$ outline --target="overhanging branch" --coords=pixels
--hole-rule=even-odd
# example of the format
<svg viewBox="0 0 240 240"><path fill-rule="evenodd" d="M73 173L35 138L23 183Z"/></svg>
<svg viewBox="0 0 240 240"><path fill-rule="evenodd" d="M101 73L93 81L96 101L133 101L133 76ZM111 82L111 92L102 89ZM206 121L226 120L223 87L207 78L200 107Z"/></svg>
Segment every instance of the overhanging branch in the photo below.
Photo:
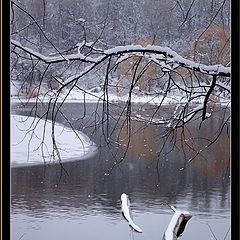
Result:
<svg viewBox="0 0 240 240"><path fill-rule="evenodd" d="M131 55L128 57L135 56L141 56L157 63L169 71L173 70L180 66L188 69L212 76L217 76L230 77L231 67L225 67L221 64L215 65L210 65L210 66L195 62L184 58L171 49L167 47L148 45L145 47L138 45L134 45L120 46L116 47L106 50L102 50L102 52L97 52L98 57L94 57L86 56L82 53L72 54L62 56L54 57L48 57L41 54L27 47L22 46L20 42L11 39L11 44L18 48L39 59L46 63L57 63L66 61L70 61L79 60L85 62L98 64L100 62L109 57L127 54ZM160 64L164 62L164 66Z"/></svg>

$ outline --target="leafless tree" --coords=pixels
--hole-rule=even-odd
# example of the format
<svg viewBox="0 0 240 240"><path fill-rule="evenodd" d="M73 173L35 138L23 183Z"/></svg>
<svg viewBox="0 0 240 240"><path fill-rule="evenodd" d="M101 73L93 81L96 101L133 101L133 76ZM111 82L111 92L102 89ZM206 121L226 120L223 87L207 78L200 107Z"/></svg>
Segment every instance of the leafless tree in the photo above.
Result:
<svg viewBox="0 0 240 240"><path fill-rule="evenodd" d="M96 95L91 91L83 86L83 82L90 82L91 76L101 80L95 82L95 87L101 87L103 93L99 100L103 105L102 115L95 123L96 127L106 125L102 132L107 145L115 144L116 140L113 136L117 130L119 137L122 130L127 132L128 140L121 156L115 154L111 171L118 164L123 161L133 135L132 120L151 124L164 125L165 131L162 136L164 143L160 149L158 159L163 152L164 147L171 142L172 148L180 147L185 155L186 163L190 163L207 148L215 143L223 131L229 127L230 121L230 116L227 111L228 105L224 107L226 115L223 119L215 135L210 139L206 139L207 144L201 149L195 147L195 136L187 138L188 127L191 122L200 120L199 127L214 114L215 106L223 100L230 102L230 91L229 40L230 36L225 25L213 24L217 17L223 10L225 0L220 6L215 4L217 9L206 27L202 29L193 45L194 53L180 54L170 48L160 46L155 39L137 42L133 45L115 46L110 46L105 42L103 37L108 24L109 4L106 10L106 16L97 27L98 34L92 34L94 41L88 41L92 25L83 18L76 19L74 13L67 12L59 5L60 13L68 16L79 29L74 42L68 43L68 48L62 48L60 37L53 35L49 29L56 27L51 22L52 17L47 11L46 2L42 1L42 13L35 17L27 7L15 1L11 1L11 71L13 83L20 82L19 93L25 89L28 98L36 97L36 105L42 101L39 95L44 94L49 99L48 106L40 117L35 109L35 116L45 119L51 118L52 122L52 136L53 150L61 164L61 159L55 139L54 125L59 115L63 117L72 126L62 110L63 105L73 89L77 89L87 95ZM153 99L160 98L162 99L155 105L150 117L142 112L133 112L133 103L132 99L134 94L147 96ZM114 120L114 126L111 130L108 126L111 116L109 109L113 103L109 100L109 91L118 94L123 94L128 97L121 109L119 118ZM183 28L185 24L189 23L194 17L191 12L194 7L196 1L192 0L188 6L184 6L180 1L175 1L174 7L170 11L180 7L182 14L179 29ZM174 109L167 118L161 118L159 113L162 111L164 100L177 94L182 99L175 102ZM191 150L195 153L190 159L186 153ZM214 44L216 34L218 38L218 44ZM64 34L71 34L67 30L63 30ZM43 93L42 89L46 87L47 82L47 90ZM73 26L68 25L69 31ZM62 40L67 44L63 36ZM63 91L68 91L64 95Z"/></svg>

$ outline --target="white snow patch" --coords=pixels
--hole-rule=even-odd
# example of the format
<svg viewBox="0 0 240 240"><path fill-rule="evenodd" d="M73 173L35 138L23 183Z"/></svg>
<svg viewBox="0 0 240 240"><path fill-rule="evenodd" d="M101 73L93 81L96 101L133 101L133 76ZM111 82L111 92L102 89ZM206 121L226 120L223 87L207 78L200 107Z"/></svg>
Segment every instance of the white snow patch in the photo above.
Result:
<svg viewBox="0 0 240 240"><path fill-rule="evenodd" d="M104 93L102 91L97 93L89 91L85 92L78 89L72 89L69 94L69 89L67 89L61 93L58 97L57 102L61 102L65 99L65 103L66 102L95 102L95 103L103 101L104 97ZM184 103L184 101L181 96L169 96L164 98L164 101L163 99L163 95L144 95L140 96L135 94L132 94L131 98L131 102L134 103L141 103L145 104L146 103L150 104L157 105L160 103L165 104L173 104L180 103L178 102ZM128 101L128 94L122 96L118 96L115 94L108 93L108 101L113 102L124 102ZM53 91L52 92L48 92L45 96L44 94L37 97L39 102L49 102L52 97L52 103L57 94ZM21 96L17 97L13 97L11 98L11 102L36 102L36 98L27 99L22 96L20 97ZM66 96L67 96L66 100L65 98ZM187 99L185 99L186 101L187 103Z"/></svg>
<svg viewBox="0 0 240 240"><path fill-rule="evenodd" d="M17 115L11 115L11 164L13 167L20 166L24 166L39 165L44 164L44 157L46 164L58 163L59 161L55 152L55 159L53 153L53 147L51 133L52 135L52 122L37 118L23 116ZM71 129L57 123L55 123L55 135L57 146L59 150L62 162L84 159L90 156L96 152L97 147L86 135L79 131L78 130L77 134ZM43 136L44 124L45 125L45 129L44 144L43 142Z"/></svg>

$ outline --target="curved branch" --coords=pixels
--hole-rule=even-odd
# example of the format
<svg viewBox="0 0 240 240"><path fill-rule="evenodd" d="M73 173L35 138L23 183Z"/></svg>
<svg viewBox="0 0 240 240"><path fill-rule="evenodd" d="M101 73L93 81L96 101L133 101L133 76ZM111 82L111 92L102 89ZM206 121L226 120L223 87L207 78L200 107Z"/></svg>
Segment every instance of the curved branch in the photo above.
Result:
<svg viewBox="0 0 240 240"><path fill-rule="evenodd" d="M148 45L145 47L138 45L134 45L120 46L116 47L106 50L99 56L94 58L86 56L80 53L76 54L72 54L59 57L47 57L37 52L36 52L29 48L22 46L20 42L13 40L10 41L14 46L19 48L24 51L47 63L57 63L62 62L68 60L68 61L79 60L86 62L98 64L104 60L109 57L123 54L130 53L137 56L142 56L146 53L149 53L149 55L144 55L144 57L156 62L160 63L161 62L165 62L164 67L165 69L167 65L169 71L173 70L177 67L172 65L178 65L188 69L200 72L204 74L210 75L214 76L215 75L227 77L230 77L231 67L225 67L221 64L215 65L210 65L210 66L195 62L184 58L171 49L167 47Z"/></svg>

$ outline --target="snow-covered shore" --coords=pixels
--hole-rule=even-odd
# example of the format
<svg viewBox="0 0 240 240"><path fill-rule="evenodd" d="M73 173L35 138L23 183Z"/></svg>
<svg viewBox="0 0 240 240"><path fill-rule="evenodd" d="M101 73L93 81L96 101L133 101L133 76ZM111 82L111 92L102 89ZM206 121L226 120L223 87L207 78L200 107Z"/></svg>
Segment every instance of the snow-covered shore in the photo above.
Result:
<svg viewBox="0 0 240 240"><path fill-rule="evenodd" d="M63 100L66 102L89 102L94 103L103 101L104 99L110 102L126 102L128 99L128 95L118 96L116 94L108 93L108 96L104 96L103 92L94 92L90 91L86 92L76 89L72 89L70 92L67 90L61 93L57 98L57 102L62 102ZM161 104L165 105L170 104L186 103L189 101L185 97L178 95L174 95L164 97L163 95L155 94L143 95L139 95L132 93L131 96L131 103L139 103L157 105ZM57 93L52 92L45 94L32 98L21 97L11 96L11 102L37 102L35 101L42 102L49 102L51 98L54 100ZM230 99L222 98L217 98L216 104L226 105L230 105ZM202 104L204 101L204 97L197 97L190 103L197 104Z"/></svg>
<svg viewBox="0 0 240 240"><path fill-rule="evenodd" d="M11 167L24 166L40 165L44 164L44 158L46 164L51 164L60 162L55 151L55 160L53 154L53 147L51 133L52 135L52 122L41 119L36 118L17 115L11 115ZM85 159L93 154L97 151L96 145L85 135L81 132L78 131L77 134L71 129L63 126L57 123L56 122L54 128L56 139L56 143L59 150L62 162L66 162L78 160Z"/></svg>
<svg viewBox="0 0 240 240"><path fill-rule="evenodd" d="M12 115L11 122L11 166L27 166L39 164L43 164L45 159L46 164L51 163L58 162L58 158L55 151L55 159L53 156L53 147L51 134L52 132L52 125L51 121L47 121L45 125L45 121L36 118ZM55 134L62 161L71 161L85 158L96 151L96 145L92 142L82 132L78 132L79 139L73 130L55 123ZM23 96L21 97L11 97L11 101L12 103L43 102L48 103L52 99L51 103L56 99L59 102L65 101L67 103L76 102L83 103L81 102L92 103L101 102L105 99L112 103L125 102L128 100L128 95L123 96L119 96L109 93L107 97L100 91L90 91L87 93L77 89L73 89L69 91L62 92L57 99L56 98L56 93L52 92L47 94L43 94L29 99ZM160 95L144 95L140 96L132 93L131 98L131 102L141 104L146 104L159 105L160 103L164 105L175 104L182 104L187 103L187 99L180 96L172 96L164 97ZM230 100L228 99L219 98L216 103L217 105L230 106ZM191 104L203 104L204 98L200 97L193 100ZM45 135L43 132L45 126Z"/></svg>

